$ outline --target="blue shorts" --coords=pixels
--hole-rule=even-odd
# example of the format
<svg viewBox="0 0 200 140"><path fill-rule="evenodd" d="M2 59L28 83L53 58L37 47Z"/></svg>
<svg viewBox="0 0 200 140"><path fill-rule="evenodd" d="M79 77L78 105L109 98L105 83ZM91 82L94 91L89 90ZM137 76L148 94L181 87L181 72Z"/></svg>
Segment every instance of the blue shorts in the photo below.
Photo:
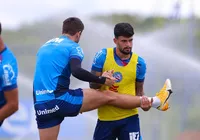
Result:
<svg viewBox="0 0 200 140"><path fill-rule="evenodd" d="M140 131L139 115L135 115L124 119L123 119L115 121L102 121L98 120L97 123L94 134L93 139L94 140L116 140L117 137L118 139L119 140L142 140L141 134Z"/></svg>
<svg viewBox="0 0 200 140"><path fill-rule="evenodd" d="M39 104L35 104L34 106L35 110L37 125L39 129L42 129L52 127L60 124L64 119L64 117L70 117L77 116L79 113L82 105L83 99L83 93L82 89L76 89L74 90L68 90L65 95L64 93L62 96L47 102Z"/></svg>

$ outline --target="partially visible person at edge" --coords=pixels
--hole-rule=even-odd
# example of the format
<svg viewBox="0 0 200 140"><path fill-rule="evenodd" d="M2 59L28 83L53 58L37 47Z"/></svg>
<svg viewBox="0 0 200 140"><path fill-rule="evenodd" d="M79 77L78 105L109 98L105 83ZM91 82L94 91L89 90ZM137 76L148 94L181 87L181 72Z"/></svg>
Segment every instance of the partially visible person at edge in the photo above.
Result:
<svg viewBox="0 0 200 140"><path fill-rule="evenodd" d="M14 55L10 49L4 44L1 34L2 32L2 27L0 22L0 126L2 125L4 120L13 114L18 110L18 89L17 82L18 72L18 68L17 61Z"/></svg>

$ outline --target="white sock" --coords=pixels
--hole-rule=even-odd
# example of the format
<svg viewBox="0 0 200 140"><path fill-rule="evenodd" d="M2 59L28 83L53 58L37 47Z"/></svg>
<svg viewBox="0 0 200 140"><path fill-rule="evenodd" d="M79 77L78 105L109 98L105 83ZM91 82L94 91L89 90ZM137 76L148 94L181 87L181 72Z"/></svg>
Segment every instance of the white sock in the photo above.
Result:
<svg viewBox="0 0 200 140"><path fill-rule="evenodd" d="M150 102L151 100L151 98L153 98L153 100L152 107L155 108L159 107L161 103L160 99L159 98L155 96L155 97L149 97Z"/></svg>

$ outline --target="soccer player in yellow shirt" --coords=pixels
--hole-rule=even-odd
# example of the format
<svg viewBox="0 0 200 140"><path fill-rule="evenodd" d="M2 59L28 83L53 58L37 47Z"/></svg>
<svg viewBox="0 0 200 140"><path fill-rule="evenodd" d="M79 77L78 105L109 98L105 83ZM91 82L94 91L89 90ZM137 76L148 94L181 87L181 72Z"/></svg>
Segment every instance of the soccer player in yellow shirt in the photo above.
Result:
<svg viewBox="0 0 200 140"><path fill-rule="evenodd" d="M117 92L121 94L129 94L135 96L143 96L144 94L143 88L145 77L146 69L146 65L144 59L132 52L132 47L134 31L133 27L128 23L119 23L115 25L114 32L114 42L117 46L115 48L111 48L103 49L96 53L93 63L92 68L92 73L100 77L105 71L112 72L109 70L113 70L115 72L111 75L117 79L115 84L111 86L102 85L94 83L90 83L90 87L96 89L105 90L109 90ZM133 109L123 109L119 108L109 105L104 105L98 109L98 119L94 134L93 140L116 140L117 137L120 140L142 140L139 121L138 110L137 108ZM169 107L168 101L169 97L172 92L170 88L171 84L169 79L167 79L163 88L153 99L152 107L156 108L159 110L164 111L168 109ZM146 111L150 109L147 108L142 110ZM169 88L168 92L165 91Z"/></svg>

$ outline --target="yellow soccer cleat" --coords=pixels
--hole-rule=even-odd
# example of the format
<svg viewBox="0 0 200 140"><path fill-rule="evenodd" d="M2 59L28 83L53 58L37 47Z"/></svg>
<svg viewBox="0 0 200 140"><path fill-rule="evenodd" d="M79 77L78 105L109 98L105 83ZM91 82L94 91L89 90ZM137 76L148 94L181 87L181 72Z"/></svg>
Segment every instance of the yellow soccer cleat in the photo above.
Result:
<svg viewBox="0 0 200 140"><path fill-rule="evenodd" d="M168 110L170 108L169 105L168 101L167 101L164 106L160 109L158 107L159 110L164 111Z"/></svg>
<svg viewBox="0 0 200 140"><path fill-rule="evenodd" d="M158 110L165 111L169 109L169 105L168 100L170 96L173 92L172 91L171 83L170 79L167 79L165 82L164 86L163 87L156 95L156 97L160 99L161 103L162 104L158 107L157 108Z"/></svg>

